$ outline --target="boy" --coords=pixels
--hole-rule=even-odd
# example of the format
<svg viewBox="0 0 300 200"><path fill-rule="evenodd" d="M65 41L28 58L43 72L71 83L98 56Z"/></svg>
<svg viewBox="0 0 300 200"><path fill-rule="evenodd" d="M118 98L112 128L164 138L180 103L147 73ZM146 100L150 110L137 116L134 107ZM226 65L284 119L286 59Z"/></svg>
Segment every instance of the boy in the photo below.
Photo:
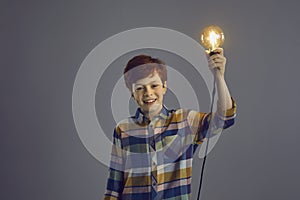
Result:
<svg viewBox="0 0 300 200"><path fill-rule="evenodd" d="M140 55L133 58L128 62L124 70L124 75L125 83L139 107L134 116L120 122L114 130L111 157L110 172L107 183L107 188L104 199L106 200L111 199L145 199L191 199L191 193L192 158L197 146L202 143L208 132L213 126L215 129L227 128L234 123L236 106L230 95L224 79L226 59L223 53L223 49L219 48L213 51L215 54L209 57L209 66L211 70L215 75L218 95L217 113L205 113L182 109L174 110L168 110L163 104L163 98L167 90L167 75L165 63L160 60L144 55Z"/></svg>

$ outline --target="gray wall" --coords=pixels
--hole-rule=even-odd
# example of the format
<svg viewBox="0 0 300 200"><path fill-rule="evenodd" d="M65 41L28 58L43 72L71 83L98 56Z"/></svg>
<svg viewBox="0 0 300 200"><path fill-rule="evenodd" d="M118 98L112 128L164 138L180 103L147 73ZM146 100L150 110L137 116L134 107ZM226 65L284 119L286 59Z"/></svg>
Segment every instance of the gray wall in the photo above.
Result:
<svg viewBox="0 0 300 200"><path fill-rule="evenodd" d="M299 199L300 160L298 154L300 150L298 124L300 95L298 78L300 73L299 62L300 27L299 2L291 0L284 1L272 0L184 1L62 1L1 1L0 12L0 56L0 88L1 93L0 104L1 157L0 174L0 199L31 199L59 200L100 199L104 191L107 173L107 167L90 155L79 139L73 120L72 111L72 90L76 74L83 60L92 49L102 41L119 32L133 28L150 26L167 28L179 31L197 40L199 32L206 25L217 24L223 27L226 37L224 48L228 60L226 78L231 92L238 104L238 117L235 125L223 134L217 145L209 155L207 162L202 199L221 199L225 200L240 199L246 200L261 199ZM201 160L195 157L193 189L198 187L199 172ZM209 99L205 96L205 101L209 104Z"/></svg>

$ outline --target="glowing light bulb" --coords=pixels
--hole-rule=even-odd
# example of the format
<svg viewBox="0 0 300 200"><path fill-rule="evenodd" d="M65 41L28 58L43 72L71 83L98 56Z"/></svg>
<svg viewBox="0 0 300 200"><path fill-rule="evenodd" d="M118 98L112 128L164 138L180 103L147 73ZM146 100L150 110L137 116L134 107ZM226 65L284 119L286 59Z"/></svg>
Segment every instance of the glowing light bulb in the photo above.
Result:
<svg viewBox="0 0 300 200"><path fill-rule="evenodd" d="M221 46L224 42L225 38L224 39L224 34L221 28L217 26L212 25L212 26L205 27L202 31L200 39L201 39L201 42L204 47L209 50L212 51L217 48Z"/></svg>

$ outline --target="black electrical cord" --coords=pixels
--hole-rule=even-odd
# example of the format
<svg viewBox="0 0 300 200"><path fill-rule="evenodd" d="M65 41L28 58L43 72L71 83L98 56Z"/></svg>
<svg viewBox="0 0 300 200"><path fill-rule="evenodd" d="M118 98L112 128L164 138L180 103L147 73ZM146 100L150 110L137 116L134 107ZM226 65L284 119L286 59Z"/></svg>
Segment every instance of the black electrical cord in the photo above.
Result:
<svg viewBox="0 0 300 200"><path fill-rule="evenodd" d="M205 165L208 151L209 141L210 133L210 129L209 127L207 134L207 142L205 150L204 158L202 164L200 179L199 187L198 192L197 200L200 200L200 197L202 185L203 180L204 170ZM213 70L214 74L213 79L214 80L213 83L212 99L211 103L210 108L211 118L212 116L213 108L215 95L216 89L216 80L215 76L216 70Z"/></svg>

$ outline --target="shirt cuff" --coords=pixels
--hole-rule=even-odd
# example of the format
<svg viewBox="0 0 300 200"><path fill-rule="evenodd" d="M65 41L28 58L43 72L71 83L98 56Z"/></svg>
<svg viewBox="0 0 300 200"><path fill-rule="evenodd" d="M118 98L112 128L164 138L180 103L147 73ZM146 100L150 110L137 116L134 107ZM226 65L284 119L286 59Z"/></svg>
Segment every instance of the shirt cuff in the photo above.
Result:
<svg viewBox="0 0 300 200"><path fill-rule="evenodd" d="M233 96L232 98L231 96L232 106L231 108L226 110L227 111L219 111L217 112L219 116L219 117L223 117L227 118L230 117L228 118L235 116L236 112L236 103L234 99L233 100ZM222 106L217 106L220 107Z"/></svg>

